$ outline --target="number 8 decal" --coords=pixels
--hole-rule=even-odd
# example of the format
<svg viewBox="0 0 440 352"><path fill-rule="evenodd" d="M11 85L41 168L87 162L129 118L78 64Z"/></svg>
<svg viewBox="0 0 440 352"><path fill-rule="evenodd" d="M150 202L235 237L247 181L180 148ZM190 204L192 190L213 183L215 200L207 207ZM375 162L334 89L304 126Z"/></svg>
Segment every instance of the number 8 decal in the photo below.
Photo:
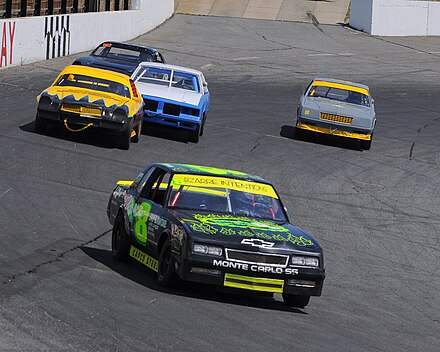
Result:
<svg viewBox="0 0 440 352"><path fill-rule="evenodd" d="M139 242L144 245L147 245L147 231L148 233L147 223L149 216L149 215L151 208L151 204L146 202L142 203L141 203L136 214L135 219L134 233L135 237L138 241Z"/></svg>

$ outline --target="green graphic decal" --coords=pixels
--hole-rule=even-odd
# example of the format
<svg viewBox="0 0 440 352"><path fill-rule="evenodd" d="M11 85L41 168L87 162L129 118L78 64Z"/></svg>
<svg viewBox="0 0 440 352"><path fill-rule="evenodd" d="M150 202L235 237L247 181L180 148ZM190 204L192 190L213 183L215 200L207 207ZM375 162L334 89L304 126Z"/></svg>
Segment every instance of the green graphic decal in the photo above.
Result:
<svg viewBox="0 0 440 352"><path fill-rule="evenodd" d="M199 221L204 224L215 225L222 227L247 228L254 230L258 230L274 232L290 232L287 228L276 224L269 221L251 219L243 217L237 217L226 215L219 215L211 214L207 215L199 214L195 214L194 217Z"/></svg>
<svg viewBox="0 0 440 352"><path fill-rule="evenodd" d="M270 221L250 219L242 217L236 217L228 215L222 215L210 214L206 215L202 214L195 214L194 217L196 221L192 219L182 219L182 222L188 223L193 231L204 233L208 235L213 235L218 233L229 236L232 235L238 235L244 237L254 237L266 240L291 243L296 246L306 247L307 246L314 246L314 242L311 240L303 236L296 236L290 233L288 229L280 225L272 223ZM244 229L238 231L232 228L239 228Z"/></svg>
<svg viewBox="0 0 440 352"><path fill-rule="evenodd" d="M151 204L146 202L140 204L136 211L134 215L135 222L134 227L134 233L135 237L140 244L147 245L147 223L149 216L151 208Z"/></svg>

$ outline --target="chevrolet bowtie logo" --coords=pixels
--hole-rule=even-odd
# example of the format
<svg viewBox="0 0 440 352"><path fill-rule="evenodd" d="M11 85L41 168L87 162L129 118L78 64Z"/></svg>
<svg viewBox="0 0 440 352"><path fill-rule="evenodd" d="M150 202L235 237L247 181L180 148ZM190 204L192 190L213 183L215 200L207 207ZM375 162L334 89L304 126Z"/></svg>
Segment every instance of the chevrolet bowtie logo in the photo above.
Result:
<svg viewBox="0 0 440 352"><path fill-rule="evenodd" d="M265 241L260 239L243 239L241 242L241 244L246 244L258 247L265 248L270 248L274 246L274 243Z"/></svg>

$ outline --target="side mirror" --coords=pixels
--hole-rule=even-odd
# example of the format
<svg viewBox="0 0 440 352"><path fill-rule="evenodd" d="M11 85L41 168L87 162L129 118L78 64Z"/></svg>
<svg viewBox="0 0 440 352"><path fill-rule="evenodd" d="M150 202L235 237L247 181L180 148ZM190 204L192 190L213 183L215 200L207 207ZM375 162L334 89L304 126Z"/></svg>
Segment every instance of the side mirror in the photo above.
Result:
<svg viewBox="0 0 440 352"><path fill-rule="evenodd" d="M203 82L203 87L206 87L204 88L208 87L208 83L207 82Z"/></svg>

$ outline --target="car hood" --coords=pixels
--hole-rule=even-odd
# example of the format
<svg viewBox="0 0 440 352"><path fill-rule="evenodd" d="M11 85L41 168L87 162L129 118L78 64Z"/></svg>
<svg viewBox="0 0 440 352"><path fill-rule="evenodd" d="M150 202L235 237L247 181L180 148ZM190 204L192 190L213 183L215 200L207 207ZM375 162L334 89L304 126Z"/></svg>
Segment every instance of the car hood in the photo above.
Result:
<svg viewBox="0 0 440 352"><path fill-rule="evenodd" d="M199 105L202 95L203 94L179 88L169 87L146 83L141 82L137 81L136 85L138 89L143 96L151 96L183 103L195 106L197 107Z"/></svg>
<svg viewBox="0 0 440 352"><path fill-rule="evenodd" d="M79 64L92 67L110 70L118 72L129 75L131 75L138 65L140 63L129 61L112 59L99 57L89 56L84 56L86 57L81 57L75 60L74 64Z"/></svg>
<svg viewBox="0 0 440 352"><path fill-rule="evenodd" d="M290 249L311 250L320 249L319 244L309 235L300 229L288 223L279 223L269 220L245 217L240 217L221 214L206 213L177 210L172 210L173 215L180 220L188 233L191 233L193 240L205 241L208 243L219 241L223 244L228 244L240 246L245 245L251 249L263 248L268 249Z"/></svg>
<svg viewBox="0 0 440 352"><path fill-rule="evenodd" d="M51 87L43 91L42 95L49 94L47 95L56 96L61 100L65 102L76 101L80 102L87 103L103 102L104 105L108 107L115 105L122 105L128 102L129 99L112 94L103 92L80 88L70 87Z"/></svg>
<svg viewBox="0 0 440 352"><path fill-rule="evenodd" d="M346 116L351 117L368 118L372 118L372 108L370 107L347 103L334 101L328 99L312 97L308 97L304 102L303 107L306 108L319 109L319 111L332 114Z"/></svg>

